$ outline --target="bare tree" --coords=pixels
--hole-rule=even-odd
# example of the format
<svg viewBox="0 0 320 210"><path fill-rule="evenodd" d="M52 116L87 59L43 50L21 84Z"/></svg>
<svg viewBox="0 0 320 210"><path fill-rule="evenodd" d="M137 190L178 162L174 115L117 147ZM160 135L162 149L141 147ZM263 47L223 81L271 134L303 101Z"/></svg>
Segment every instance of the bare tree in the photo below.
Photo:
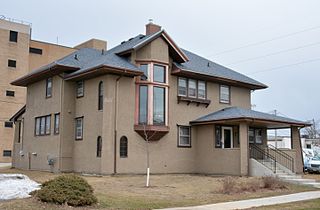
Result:
<svg viewBox="0 0 320 210"><path fill-rule="evenodd" d="M304 128L304 134L308 136L308 138L313 139L319 138L320 136L320 131L319 120L317 121L316 122L313 118L312 123L313 124L309 127Z"/></svg>
<svg viewBox="0 0 320 210"><path fill-rule="evenodd" d="M150 159L149 142L151 138L152 140L152 138L156 133L156 131L154 131L150 136L149 133L148 131L147 133L146 124L143 124L144 136L145 136L146 148L147 167L146 171L147 175L146 182L146 187L149 187L150 185Z"/></svg>

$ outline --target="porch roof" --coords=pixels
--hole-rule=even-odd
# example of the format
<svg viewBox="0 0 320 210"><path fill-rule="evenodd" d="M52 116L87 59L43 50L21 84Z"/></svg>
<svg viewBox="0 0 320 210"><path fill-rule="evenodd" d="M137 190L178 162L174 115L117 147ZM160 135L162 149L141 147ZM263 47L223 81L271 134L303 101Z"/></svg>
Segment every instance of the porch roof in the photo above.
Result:
<svg viewBox="0 0 320 210"><path fill-rule="evenodd" d="M211 124L227 122L240 121L247 121L253 123L260 124L269 128L283 128L293 126L303 127L312 125L310 123L297 120L265 113L252 110L248 109L245 109L237 107L228 107L201 117L190 122L191 125L207 124Z"/></svg>

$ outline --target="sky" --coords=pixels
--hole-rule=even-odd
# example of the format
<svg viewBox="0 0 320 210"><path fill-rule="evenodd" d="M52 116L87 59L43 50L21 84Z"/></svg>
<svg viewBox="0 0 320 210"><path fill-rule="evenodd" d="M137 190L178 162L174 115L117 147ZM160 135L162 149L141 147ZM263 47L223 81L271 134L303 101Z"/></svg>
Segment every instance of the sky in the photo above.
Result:
<svg viewBox="0 0 320 210"><path fill-rule="evenodd" d="M150 18L164 28L180 47L194 52L215 62L247 75L269 86L267 89L254 91L252 95L253 109L270 113L275 109L280 115L303 120L320 119L320 23L320 0L191 0L163 0L159 1L147 0L124 1L116 0L93 0L89 1L81 0L57 0L53 1L35 0L22 1L16 0L7 0L1 2L0 14L10 18L21 19L32 23L32 39L55 43L68 46L73 46L92 38L107 40L109 49L123 41L145 32L145 26Z"/></svg>

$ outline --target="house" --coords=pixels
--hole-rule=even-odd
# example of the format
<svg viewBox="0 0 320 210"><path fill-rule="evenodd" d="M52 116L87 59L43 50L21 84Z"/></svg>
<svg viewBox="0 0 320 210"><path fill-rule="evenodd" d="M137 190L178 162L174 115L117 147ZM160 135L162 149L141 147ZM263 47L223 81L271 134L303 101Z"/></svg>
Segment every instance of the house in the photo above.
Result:
<svg viewBox="0 0 320 210"><path fill-rule="evenodd" d="M13 149L14 127L13 123L9 120L11 116L24 106L26 102L26 88L24 87L14 86L10 84L11 81L29 73L32 70L48 64L73 52L82 47L94 47L100 49L105 49L106 42L94 39L79 45L73 48L37 40L31 39L31 23L24 21L0 16L0 68L1 72L0 83L0 148L0 162L11 162L12 150Z"/></svg>
<svg viewBox="0 0 320 210"><path fill-rule="evenodd" d="M299 133L300 128L309 125L300 121L251 110L251 94L253 90L265 89L267 86L255 80L181 48L176 44L166 31L157 25L150 23L146 25L146 34L136 36L107 51L85 48L76 51L65 57L38 69L12 82L16 86L27 87L27 104L12 119L21 130L16 131L13 166L18 168L59 172L80 172L106 174L124 173L144 173L146 169L146 145L150 152L151 173L192 173L249 175L249 160L264 157L264 147L267 143L267 129L276 128L291 128L293 166L291 170L298 173L303 171Z"/></svg>

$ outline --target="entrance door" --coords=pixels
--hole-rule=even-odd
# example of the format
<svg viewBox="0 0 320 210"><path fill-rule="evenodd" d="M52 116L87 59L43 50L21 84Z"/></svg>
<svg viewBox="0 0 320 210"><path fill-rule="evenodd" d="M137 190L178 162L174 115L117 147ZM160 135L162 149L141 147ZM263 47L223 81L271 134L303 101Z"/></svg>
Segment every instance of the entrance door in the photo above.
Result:
<svg viewBox="0 0 320 210"><path fill-rule="evenodd" d="M222 148L233 148L233 136L232 127L222 127L222 139L221 137Z"/></svg>

